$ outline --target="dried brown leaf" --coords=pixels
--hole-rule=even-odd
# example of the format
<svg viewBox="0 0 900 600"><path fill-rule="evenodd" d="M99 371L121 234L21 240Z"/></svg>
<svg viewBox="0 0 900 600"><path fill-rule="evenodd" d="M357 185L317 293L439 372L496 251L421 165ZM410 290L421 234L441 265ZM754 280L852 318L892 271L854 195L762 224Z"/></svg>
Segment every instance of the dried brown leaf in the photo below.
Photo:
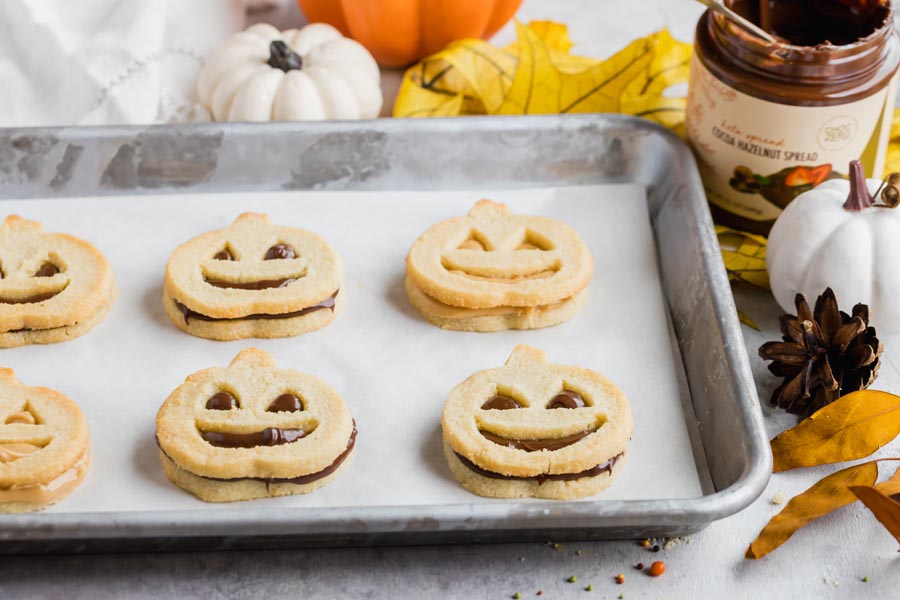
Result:
<svg viewBox="0 0 900 600"><path fill-rule="evenodd" d="M794 497L779 514L773 517L747 549L745 558L754 559L761 558L779 547L797 531L814 520L855 501L857 497L849 490L853 486L870 486L874 484L878 476L877 462L868 462L843 469L824 478L802 493Z"/></svg>
<svg viewBox="0 0 900 600"><path fill-rule="evenodd" d="M900 434L900 396L876 390L861 390L847 395L824 407L797 425L774 438L771 443L774 459L774 472L859 459L868 456Z"/></svg>
<svg viewBox="0 0 900 600"><path fill-rule="evenodd" d="M878 520L893 536L900 543L900 502L880 491L877 487L867 486L852 486L848 489L859 498L873 514Z"/></svg>

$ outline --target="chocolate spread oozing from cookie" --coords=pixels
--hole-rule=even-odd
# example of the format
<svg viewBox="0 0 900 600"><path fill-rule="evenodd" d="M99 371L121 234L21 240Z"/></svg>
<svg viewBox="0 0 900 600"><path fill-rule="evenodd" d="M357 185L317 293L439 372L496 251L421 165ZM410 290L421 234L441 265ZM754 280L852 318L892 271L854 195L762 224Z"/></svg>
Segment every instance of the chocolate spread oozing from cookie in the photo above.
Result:
<svg viewBox="0 0 900 600"><path fill-rule="evenodd" d="M570 481L585 477L594 477L599 476L605 473L611 474L612 470L616 463L625 453L620 453L607 461L587 470L576 473L547 474L543 474L535 476L524 477L509 475L504 475L483 469L458 453L454 453L459 460L469 469L478 474L489 478L509 480L538 481L539 486L547 481Z"/></svg>
<svg viewBox="0 0 900 600"><path fill-rule="evenodd" d="M331 464L320 471L292 478L272 478L250 477L226 478L217 478L194 475L204 479L221 482L228 482L246 480L265 482L267 486L273 484L283 484L288 483L300 485L312 483L334 473L348 457L354 448L357 434L356 424L354 419L352 431L345 449ZM160 446L160 449L167 458L171 459ZM159 440L157 436L157 445L159 448Z"/></svg>
<svg viewBox="0 0 900 600"><path fill-rule="evenodd" d="M292 443L306 436L309 432L303 429L267 427L261 431L246 433L239 433L208 431L200 431L201 437L212 446L226 448L251 448L263 446L274 446Z"/></svg>
<svg viewBox="0 0 900 600"><path fill-rule="evenodd" d="M270 314L262 313L233 318L218 318L207 316L192 310L177 300L174 300L175 305L184 316L186 325L192 319L215 322L219 322L243 320L274 319L284 319L302 316L318 310L327 309L333 312L335 307L336 298L340 290L338 290L328 298L312 306L296 311L278 314Z"/></svg>
<svg viewBox="0 0 900 600"><path fill-rule="evenodd" d="M530 452L546 450L551 451L557 450L573 444L592 434L596 430L588 430L558 438L530 440L520 440L505 438L484 430L478 430L483 437L496 444L510 448Z"/></svg>

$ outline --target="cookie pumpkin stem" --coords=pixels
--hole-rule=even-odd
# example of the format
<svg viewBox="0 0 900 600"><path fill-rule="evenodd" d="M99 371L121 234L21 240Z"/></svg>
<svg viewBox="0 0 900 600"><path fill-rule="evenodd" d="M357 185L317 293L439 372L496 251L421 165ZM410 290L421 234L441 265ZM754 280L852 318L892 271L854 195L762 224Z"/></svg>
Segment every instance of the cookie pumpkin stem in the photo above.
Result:
<svg viewBox="0 0 900 600"><path fill-rule="evenodd" d="M518 344L513 350L506 362L506 365L513 366L525 366L547 362L546 354L542 350L523 344Z"/></svg>
<svg viewBox="0 0 900 600"><path fill-rule="evenodd" d="M849 175L850 191L847 199L843 206L844 210L859 212L874 205L874 197L869 193L865 176L862 167L860 160L851 160L849 167Z"/></svg>
<svg viewBox="0 0 900 600"><path fill-rule="evenodd" d="M283 40L278 40L270 42L270 57L267 62L271 67L279 69L285 72L302 69L302 59L300 55L290 49L290 48Z"/></svg>

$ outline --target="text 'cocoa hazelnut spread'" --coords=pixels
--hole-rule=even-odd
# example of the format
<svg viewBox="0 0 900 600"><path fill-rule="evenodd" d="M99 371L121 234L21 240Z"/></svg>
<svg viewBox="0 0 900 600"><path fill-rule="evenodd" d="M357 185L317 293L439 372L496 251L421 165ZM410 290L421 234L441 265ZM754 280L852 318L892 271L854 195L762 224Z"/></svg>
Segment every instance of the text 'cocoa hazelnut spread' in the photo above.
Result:
<svg viewBox="0 0 900 600"><path fill-rule="evenodd" d="M686 134L695 152L714 218L722 224L765 235L781 212L795 197L828 179L845 178L848 161L860 158L869 177L882 177L894 101L897 69L900 64L900 43L893 26L893 14L889 3L858 0L726 0L727 5L777 38L774 44L752 35L718 12L706 11L697 24L686 117Z"/></svg>

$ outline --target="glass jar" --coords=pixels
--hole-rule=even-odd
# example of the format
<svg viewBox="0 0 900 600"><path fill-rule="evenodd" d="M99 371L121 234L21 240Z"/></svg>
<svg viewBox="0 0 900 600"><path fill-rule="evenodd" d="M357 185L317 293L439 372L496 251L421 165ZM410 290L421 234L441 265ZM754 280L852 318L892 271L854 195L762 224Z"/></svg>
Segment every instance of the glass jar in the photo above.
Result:
<svg viewBox="0 0 900 600"><path fill-rule="evenodd" d="M843 3L833 2L842 12L827 14L800 0L764 0L757 2L738 0L726 4L782 39L774 44L752 35L718 12L708 11L701 16L696 31L686 117L686 132L697 158L715 221L748 231L766 235L782 209L799 194L828 179L845 176L849 160L860 158L869 177L882 177L896 90L896 75L900 59L900 47L890 6L874 5L866 18L859 18Z"/></svg>

